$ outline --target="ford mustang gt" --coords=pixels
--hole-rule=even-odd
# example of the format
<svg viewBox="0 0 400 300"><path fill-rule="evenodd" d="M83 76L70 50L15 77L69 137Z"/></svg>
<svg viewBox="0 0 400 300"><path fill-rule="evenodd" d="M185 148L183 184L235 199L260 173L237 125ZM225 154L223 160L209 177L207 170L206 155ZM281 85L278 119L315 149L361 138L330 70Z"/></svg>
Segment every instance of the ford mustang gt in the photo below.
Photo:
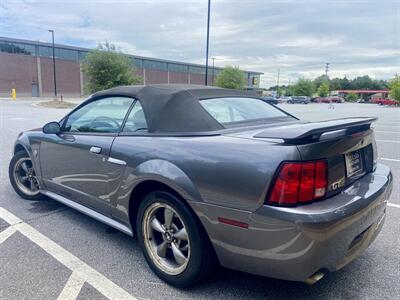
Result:
<svg viewBox="0 0 400 300"><path fill-rule="evenodd" d="M371 118L350 118L316 122L305 122L275 106L271 105L249 92L193 85L152 85L119 87L95 93L59 121L46 124L43 128L24 132L18 136L9 168L10 181L15 190L22 198L34 200L47 196L130 235L136 235L149 266L161 278L173 286L183 287L196 283L218 265L228 268L281 279L314 283L326 273L340 269L362 253L375 239L384 222L387 200L392 190L392 176L389 168L377 162L377 153Z"/></svg>

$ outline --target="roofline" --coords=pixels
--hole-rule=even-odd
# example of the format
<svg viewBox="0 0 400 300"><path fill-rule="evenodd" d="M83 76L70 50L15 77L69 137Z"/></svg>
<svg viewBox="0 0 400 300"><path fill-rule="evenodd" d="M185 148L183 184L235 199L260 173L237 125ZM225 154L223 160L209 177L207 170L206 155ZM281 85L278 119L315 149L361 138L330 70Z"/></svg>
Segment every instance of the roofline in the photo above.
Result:
<svg viewBox="0 0 400 300"><path fill-rule="evenodd" d="M205 65L178 61L163 59L155 58L151 57L141 56L124 53L122 53L132 58L135 58L155 61L169 63L184 65L198 67L205 67ZM40 46L48 46L52 47L52 43L45 42L13 38L5 37L0 36L0 41L11 42L21 43ZM88 52L94 49L87 48L55 43L55 47L66 49L82 51ZM243 72L259 75L263 75L265 73L253 71L241 70ZM224 68L219 67L215 67L216 70L221 70Z"/></svg>

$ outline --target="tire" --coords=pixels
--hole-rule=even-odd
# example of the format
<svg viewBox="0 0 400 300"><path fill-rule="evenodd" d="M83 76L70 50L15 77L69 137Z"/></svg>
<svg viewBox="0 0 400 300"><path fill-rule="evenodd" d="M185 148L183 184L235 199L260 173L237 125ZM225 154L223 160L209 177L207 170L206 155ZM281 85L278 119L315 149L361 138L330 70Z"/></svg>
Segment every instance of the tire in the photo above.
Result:
<svg viewBox="0 0 400 300"><path fill-rule="evenodd" d="M197 217L180 199L168 192L161 191L150 193L144 198L139 207L136 223L138 241L148 264L154 273L170 285L181 288L193 285L201 280L217 266L218 262L211 244L205 231ZM176 241L180 244L173 242L169 243L166 229L176 227L175 235L182 231L180 224L186 229L187 236L187 241L180 239L176 240L172 233L172 240ZM186 259L179 262L174 254L177 247ZM168 226L166 211L173 211L172 225ZM152 225L156 218L164 231L159 231L154 229L160 227ZM168 244L166 250L160 250L166 242ZM161 252L161 256L157 254Z"/></svg>
<svg viewBox="0 0 400 300"><path fill-rule="evenodd" d="M9 167L9 179L12 186L17 194L22 198L28 200L40 200L45 197L39 192L39 188L37 182L36 175L33 168L31 160L28 154L24 151L18 151L13 157L10 162ZM27 162L25 166L28 166L30 171L29 175L25 174L27 176L18 176L19 172L23 172L22 167L20 171L17 171L16 168L19 170L19 165L25 163L23 162ZM28 177L27 181L22 182L22 180L18 177ZM37 188L35 189L30 189L31 183Z"/></svg>

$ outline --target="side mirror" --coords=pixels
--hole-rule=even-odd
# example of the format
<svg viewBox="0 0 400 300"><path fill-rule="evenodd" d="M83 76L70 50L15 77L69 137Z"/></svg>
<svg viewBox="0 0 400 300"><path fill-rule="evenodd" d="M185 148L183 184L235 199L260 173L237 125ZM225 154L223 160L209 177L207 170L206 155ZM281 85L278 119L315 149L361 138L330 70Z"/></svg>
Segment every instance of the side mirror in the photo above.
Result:
<svg viewBox="0 0 400 300"><path fill-rule="evenodd" d="M57 134L61 133L61 128L59 123L57 122L50 122L45 125L44 126L42 130L43 130L43 133L48 134Z"/></svg>

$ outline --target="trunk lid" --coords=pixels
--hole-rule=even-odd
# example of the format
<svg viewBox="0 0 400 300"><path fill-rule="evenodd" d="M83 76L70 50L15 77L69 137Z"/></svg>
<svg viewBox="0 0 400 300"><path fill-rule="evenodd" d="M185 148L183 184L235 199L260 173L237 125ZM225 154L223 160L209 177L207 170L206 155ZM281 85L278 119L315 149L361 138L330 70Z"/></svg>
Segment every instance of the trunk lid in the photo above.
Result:
<svg viewBox="0 0 400 300"><path fill-rule="evenodd" d="M313 123L300 122L281 124L275 124L267 128L265 128L237 133L236 136L244 138L251 138L279 143L283 145L296 145L299 151L302 161L326 159L328 163L328 187L326 197L336 194L368 173L372 172L376 166L377 158L376 144L373 130L369 127L377 118L347 118Z"/></svg>

